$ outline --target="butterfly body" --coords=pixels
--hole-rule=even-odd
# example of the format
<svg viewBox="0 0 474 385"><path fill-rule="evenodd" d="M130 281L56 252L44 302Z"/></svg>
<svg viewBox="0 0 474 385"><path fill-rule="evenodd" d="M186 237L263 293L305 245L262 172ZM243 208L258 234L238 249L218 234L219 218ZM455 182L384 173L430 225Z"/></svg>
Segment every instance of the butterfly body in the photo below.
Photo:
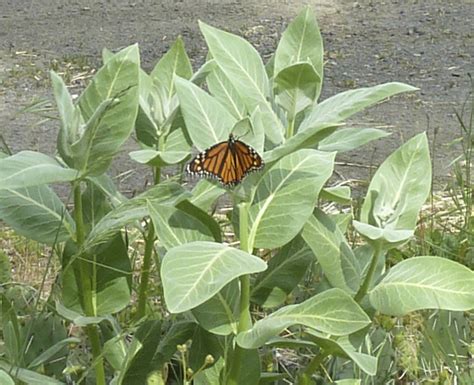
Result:
<svg viewBox="0 0 474 385"><path fill-rule="evenodd" d="M189 174L193 175L204 176L217 179L226 187L231 187L241 182L247 174L259 170L264 167L264 162L260 156L252 147L237 139L231 133L227 141L220 142L208 148L200 153L187 165L186 170Z"/></svg>

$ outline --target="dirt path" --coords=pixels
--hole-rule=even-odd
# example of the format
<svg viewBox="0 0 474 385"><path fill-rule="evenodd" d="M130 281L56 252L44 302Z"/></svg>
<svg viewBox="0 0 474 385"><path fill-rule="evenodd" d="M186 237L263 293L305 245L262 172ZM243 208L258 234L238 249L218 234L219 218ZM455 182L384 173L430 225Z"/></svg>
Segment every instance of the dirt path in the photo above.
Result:
<svg viewBox="0 0 474 385"><path fill-rule="evenodd" d="M51 98L47 69L58 68L67 74L85 74L100 63L100 54L103 47L116 49L136 42L140 44L143 67L149 70L179 34L183 36L189 54L196 68L203 62L206 52L205 44L198 30L197 19L244 36L253 43L265 59L269 57L286 25L304 4L311 4L317 15L323 35L327 57L323 98L348 89L391 81L402 81L421 88L417 94L399 97L356 116L352 122L358 126L384 127L394 135L358 151L341 155L339 160L345 162L377 165L402 142L417 133L428 129L431 140L435 128L438 132L435 148L435 174L440 188L447 173L446 165L458 154L448 144L460 133L454 114L454 108L459 108L468 91L467 72L473 72L474 40L472 25L474 18L474 3L470 0L449 1L433 0L378 1L362 0L357 2L344 0L296 1L197 1L185 0L173 2L131 1L105 1L1 0L0 5L0 132L13 150L32 149L50 153L54 150L56 122L38 123L38 116L16 113L24 106L38 99ZM133 170L120 180L124 191L145 184L146 173L129 160L125 150L112 173L118 175L127 170ZM343 177L367 178L368 168L340 167Z"/></svg>

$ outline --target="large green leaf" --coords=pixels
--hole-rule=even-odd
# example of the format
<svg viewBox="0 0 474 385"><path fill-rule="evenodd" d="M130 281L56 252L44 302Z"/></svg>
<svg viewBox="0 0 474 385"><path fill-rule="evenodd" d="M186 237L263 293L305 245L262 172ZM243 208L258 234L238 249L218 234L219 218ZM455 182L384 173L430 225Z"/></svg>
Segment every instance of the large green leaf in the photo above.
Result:
<svg viewBox="0 0 474 385"><path fill-rule="evenodd" d="M237 334L237 327L239 315L240 293L238 280L233 280L228 284L214 296L202 304L191 310L193 314L201 327L214 334L221 335L228 335L232 333Z"/></svg>
<svg viewBox="0 0 474 385"><path fill-rule="evenodd" d="M244 348L257 348L261 346L271 338L276 336L286 328L290 326L299 324L313 328L322 332L338 336L349 334L361 329L370 323L370 319L353 299L343 291L335 288L321 293L299 304L286 306L280 309L268 316L256 322L252 328L248 331L240 333L237 337L237 343Z"/></svg>
<svg viewBox="0 0 474 385"><path fill-rule="evenodd" d="M431 163L427 137L425 133L421 133L408 141L388 157L379 168L372 179L364 202L361 211L361 221L377 227L397 230L402 229L410 230L414 229L419 211L427 198L431 187Z"/></svg>
<svg viewBox="0 0 474 385"><path fill-rule="evenodd" d="M50 73L52 85L61 123L58 134L57 148L63 160L71 167L73 167L72 155L70 145L79 139L81 127L84 123L80 110L77 106L74 106L72 99L66 86L61 77L57 75L53 70Z"/></svg>
<svg viewBox="0 0 474 385"><path fill-rule="evenodd" d="M32 368L47 364L49 362L53 359L67 347L73 344L79 344L81 341L81 339L74 337L68 337L70 338L65 338L55 343L40 354L35 357L33 361L29 363L28 368ZM35 338L40 331L41 330L37 330L38 333L35 336ZM44 349L44 344L41 348Z"/></svg>
<svg viewBox="0 0 474 385"><path fill-rule="evenodd" d="M93 283L94 291L94 316L103 316L118 312L128 305L130 300L131 266L127 251L127 247L120 234L118 234L106 243L100 245L92 251L89 255L81 255L81 258L87 258L88 268ZM67 267L72 258L76 258L77 254L77 250L70 242L63 252L63 261L64 272L62 278L62 299L65 307L76 312L81 312L80 300L81 296L80 284L77 283L73 268Z"/></svg>
<svg viewBox="0 0 474 385"><path fill-rule="evenodd" d="M322 186L332 174L335 154L306 149L300 150L285 157L278 162L261 178L256 190L252 205L249 210L250 223L249 238L250 245L259 248L276 248L287 243L298 234L311 214Z"/></svg>
<svg viewBox="0 0 474 385"><path fill-rule="evenodd" d="M474 272L459 263L444 258L427 256L411 258L397 264L389 272L370 292L370 301L373 307L385 314L401 316L413 311L423 309L440 309L458 311L466 311L474 308Z"/></svg>
<svg viewBox="0 0 474 385"><path fill-rule="evenodd" d="M97 223L89 234L84 244L84 250L87 250L107 240L123 227L140 220L148 215L147 202L166 203L172 205L176 204L179 200L183 199L188 195L184 193L183 188L178 184L174 182L164 182L153 187L141 194L133 198L118 205L115 209L111 211Z"/></svg>
<svg viewBox="0 0 474 385"><path fill-rule="evenodd" d="M192 309L208 300L216 294L227 284L241 275L259 272L266 269L266 263L260 259L242 251L222 244L199 241L182 245L169 250L164 258L161 269L161 275L166 305L171 313L178 313Z"/></svg>
<svg viewBox="0 0 474 385"><path fill-rule="evenodd" d="M124 365L117 382L120 384L135 383L146 384L149 374L157 368L152 366L152 359L154 354L161 339L162 329L161 321L157 320L147 320L138 328L129 347Z"/></svg>
<svg viewBox="0 0 474 385"><path fill-rule="evenodd" d="M277 75L274 80L276 99L277 103L283 107L287 111L289 120L294 120L297 113L303 110L314 102L320 88L321 80L319 75L316 71L311 63L305 62L293 64L281 70Z"/></svg>
<svg viewBox="0 0 474 385"><path fill-rule="evenodd" d="M14 378L18 379L23 383L30 385L65 385L65 383L57 380L51 377L26 369L14 366L0 359L0 368L6 372L14 374ZM4 383L6 385L9 383ZM4 384L2 381L2 385Z"/></svg>
<svg viewBox="0 0 474 385"><path fill-rule="evenodd" d="M111 320L110 317L112 316L84 316L82 310L75 311L68 308L60 302L56 300L55 306L55 310L59 316L61 316L63 319L71 321L75 326L83 327L89 325L96 325L106 320ZM69 278L70 276L64 275ZM76 292L76 297L78 294Z"/></svg>
<svg viewBox="0 0 474 385"><path fill-rule="evenodd" d="M217 65L214 59L208 57L206 62L194 73L190 80L195 84L199 86L203 84L206 80L209 75L214 69Z"/></svg>
<svg viewBox="0 0 474 385"><path fill-rule="evenodd" d="M144 71L140 70L140 107L136 123L136 130L138 139L144 144L150 147L154 146L158 143L158 139L168 127L166 127L166 121L175 113L177 106L177 99L174 88L174 76L176 75L188 79L192 76L192 67L184 48L184 43L179 36L167 53L162 57L149 76Z"/></svg>
<svg viewBox="0 0 474 385"><path fill-rule="evenodd" d="M361 379L342 379L344 380L339 380L334 383L337 385L361 385Z"/></svg>
<svg viewBox="0 0 474 385"><path fill-rule="evenodd" d="M270 91L268 79L261 59L257 51L246 41L240 37L224 31L212 27L200 21L200 27L213 58L232 84L241 97L246 106L248 111L254 111L257 105L265 117L266 128L265 131L266 135L273 143L277 144L283 141L283 128L281 122L277 116L273 111L270 104L267 99L270 95Z"/></svg>
<svg viewBox="0 0 474 385"><path fill-rule="evenodd" d="M200 151L218 142L226 140L236 120L217 100L189 81L175 76L175 84L186 126L193 143Z"/></svg>
<svg viewBox="0 0 474 385"><path fill-rule="evenodd" d="M189 199L191 203L205 211L209 211L219 197L225 194L226 190L216 184L204 179L201 179L192 190L192 195Z"/></svg>
<svg viewBox="0 0 474 385"><path fill-rule="evenodd" d="M188 364L194 371L198 371L204 364L209 367L209 360L208 355L210 354L214 358L214 362L218 361L221 357L225 357L226 353L226 346L232 337L219 336L211 333L199 326L197 326L192 337L192 342L190 350Z"/></svg>
<svg viewBox="0 0 474 385"><path fill-rule="evenodd" d="M218 66L214 66L213 71L207 76L206 81L210 92L220 103L224 105L231 114L238 120L242 120L247 114L247 109L242 99L230 81L222 70Z"/></svg>
<svg viewBox="0 0 474 385"><path fill-rule="evenodd" d="M305 131L299 131L282 144L264 154L264 159L267 165L278 160L284 156L292 153L300 149L309 148L316 148L319 141L326 137L335 131L339 124L327 122L319 124Z"/></svg>
<svg viewBox="0 0 474 385"><path fill-rule="evenodd" d="M370 128L363 129L359 128L343 128L336 131L319 142L318 149L325 151L336 151L340 152L353 150L374 140L391 135L391 134L380 129Z"/></svg>
<svg viewBox="0 0 474 385"><path fill-rule="evenodd" d="M164 98L165 91L157 87L154 83L152 78L144 71L140 69L139 72L139 107L135 124L135 129L138 141L148 146L153 146L157 144L160 133L160 125L165 121L165 114L163 110Z"/></svg>
<svg viewBox="0 0 474 385"><path fill-rule="evenodd" d="M356 113L389 97L404 92L415 91L417 88L401 83L393 82L370 87L357 89L344 92L325 100L321 103L310 108L299 128L300 131L307 130L322 123L331 122L336 123L344 120Z"/></svg>
<svg viewBox="0 0 474 385"><path fill-rule="evenodd" d="M22 151L14 155L0 159L0 179L2 182L0 185L0 190L7 189L15 189L46 184L73 181L79 176L77 170L62 167L56 160L42 153L30 151Z"/></svg>
<svg viewBox="0 0 474 385"><path fill-rule="evenodd" d="M10 226L18 233L28 238L45 244L52 245L56 242L62 242L75 236L75 224L63 203L53 191L47 186L43 185L13 190L5 189L0 189L0 219Z"/></svg>
<svg viewBox="0 0 474 385"><path fill-rule="evenodd" d="M278 75L280 71L298 62L302 62L309 61L313 66L320 80L315 97L317 99L321 90L323 75L323 42L315 16L310 7L306 7L288 26L283 33L275 53L274 60L274 73Z"/></svg>
<svg viewBox="0 0 474 385"><path fill-rule="evenodd" d="M187 141L182 129L176 129L167 136L162 150L156 150L152 148L147 148L140 150L130 152L129 156L135 161L142 164L147 164L160 167L165 166L172 165L180 163L190 156L191 145Z"/></svg>
<svg viewBox="0 0 474 385"><path fill-rule="evenodd" d="M351 191L349 186L334 186L332 187L327 187L322 189L320 196L321 199L343 204L351 204Z"/></svg>
<svg viewBox="0 0 474 385"><path fill-rule="evenodd" d="M127 361L124 366L126 368L121 372L118 384L148 384L154 374L159 376L164 364L169 361L176 350L176 345L186 343L192 336L196 325L190 322L177 322L162 335L160 321L155 320L144 322L136 332L127 356Z"/></svg>
<svg viewBox="0 0 474 385"><path fill-rule="evenodd" d="M156 83L160 87L164 88L166 99L170 100L174 91L174 75L187 79L190 79L193 74L192 67L188 56L185 50L184 43L181 37L179 36L167 52L159 61L151 72L151 77Z"/></svg>
<svg viewBox="0 0 474 385"><path fill-rule="evenodd" d="M97 124L91 125L75 145L77 149L82 149L76 155L75 163L79 164L83 174L94 175L99 175L105 172L121 146L128 138L134 127L138 109L139 75L139 56L138 45L134 45L124 49L110 58L107 62L97 73L79 99L79 106L85 121L89 121L105 101L110 99L114 101L101 115Z"/></svg>
<svg viewBox="0 0 474 385"><path fill-rule="evenodd" d="M115 207L124 202L127 198L122 194L120 192L117 187L114 183L111 177L106 174L101 175L96 177L89 177L86 179L94 184L97 188L101 190L108 199L113 207Z"/></svg>
<svg viewBox="0 0 474 385"><path fill-rule="evenodd" d="M319 263L326 277L333 287L337 287L344 290L349 293L354 293L358 290L360 283L361 270L358 262L344 236L335 222L332 221L330 217L320 210L316 209L313 216L311 216L305 225L302 234L303 238L311 248Z"/></svg>
<svg viewBox="0 0 474 385"><path fill-rule="evenodd" d="M9 376L7 372L6 373L3 369L1 370L0 371L0 383L2 383L4 385L15 385L14 381L13 381L12 377Z"/></svg>
<svg viewBox="0 0 474 385"><path fill-rule="evenodd" d="M250 130L246 134L242 132L241 139L246 143L250 144L258 153L263 154L265 141L265 121L264 123L265 116L260 112L260 108L257 107L253 112L250 117ZM234 130L238 128L239 126L242 127L241 123L245 120L239 122L234 126Z"/></svg>
<svg viewBox="0 0 474 385"><path fill-rule="evenodd" d="M345 336L337 338L331 338L314 330L306 329L305 332L309 334L309 338L322 348L325 352L334 356L342 357L351 359L356 365L366 373L372 376L376 374L377 370L377 358L367 354L359 352L355 348L350 341L349 337Z"/></svg>
<svg viewBox="0 0 474 385"><path fill-rule="evenodd" d="M370 225L366 223L361 222L354 220L353 225L356 230L369 241L382 241L385 247L393 248L398 246L404 243L413 236L415 230L409 229L395 229L390 226L383 228L375 226Z"/></svg>
<svg viewBox="0 0 474 385"><path fill-rule="evenodd" d="M261 361L258 349L244 349L241 355L241 364L238 369L238 374L236 380L238 384L255 385L260 385L261 367L260 363ZM230 362L233 362L232 358L230 358Z"/></svg>
<svg viewBox="0 0 474 385"><path fill-rule="evenodd" d="M159 237L160 242L166 250L189 242L198 241L213 241L215 240L212 232L205 222L183 210L164 204L148 202L148 211ZM202 213L207 216L209 221L214 220L204 212Z"/></svg>
<svg viewBox="0 0 474 385"><path fill-rule="evenodd" d="M274 256L270 260L268 264L268 269L258 275L256 280L252 288L251 297L252 301L265 307L275 307L283 303L287 297L300 282L310 265L314 260L314 254L301 237L299 235L286 245Z"/></svg>

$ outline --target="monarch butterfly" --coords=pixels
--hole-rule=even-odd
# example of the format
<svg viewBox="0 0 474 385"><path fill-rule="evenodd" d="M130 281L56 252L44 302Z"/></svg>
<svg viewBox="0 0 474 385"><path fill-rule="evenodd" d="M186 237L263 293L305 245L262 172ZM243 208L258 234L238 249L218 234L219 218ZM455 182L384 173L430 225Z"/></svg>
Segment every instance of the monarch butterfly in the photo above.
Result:
<svg viewBox="0 0 474 385"><path fill-rule="evenodd" d="M228 140L220 142L208 148L199 154L187 165L186 170L188 174L217 178L226 188L240 183L246 175L254 171L260 170L264 166L264 162L260 156L252 147L237 139L230 133Z"/></svg>

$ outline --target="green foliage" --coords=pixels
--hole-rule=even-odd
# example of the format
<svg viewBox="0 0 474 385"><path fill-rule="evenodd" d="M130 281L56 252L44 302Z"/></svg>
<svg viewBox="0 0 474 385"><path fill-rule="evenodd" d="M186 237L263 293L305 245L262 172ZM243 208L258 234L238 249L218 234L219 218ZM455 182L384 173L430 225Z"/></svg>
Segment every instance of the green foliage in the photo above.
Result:
<svg viewBox="0 0 474 385"><path fill-rule="evenodd" d="M265 262L256 257L234 248L217 243L201 241L196 241L177 246L168 251L164 258L161 270L165 301L170 312L177 313L192 309L206 301L219 292L223 287L234 279L244 274L250 274L265 270L266 266Z"/></svg>
<svg viewBox="0 0 474 385"><path fill-rule="evenodd" d="M371 180L361 211L352 226L366 240L354 250L346 236L352 214L329 215L324 212L321 200L350 205L352 191L346 186L325 186L333 173L337 152L351 150L387 135L383 130L341 127L345 119L396 94L417 90L409 85L393 82L345 92L318 102L323 82L323 43L315 17L308 6L285 30L272 60L265 65L256 50L242 38L203 23L199 25L209 48L208 61L194 73L180 37L149 74L141 69L138 46L130 46L117 53L103 51L104 63L75 104L61 78L53 72L50 76L59 113L58 158L30 151L0 156L0 218L20 234L51 246L51 253L61 259L56 281L48 301L40 301L42 286L33 309L22 310L8 290L2 296L2 333L5 348L0 354L0 379L4 382L47 383L80 382L100 384L154 383L247 385L287 381L307 385L326 362L337 384L384 383L396 372L387 356L399 354L399 366L418 374L418 355L408 358L405 334L399 332L393 345L389 344L394 323L391 315L410 317L423 309L468 311L474 308L474 273L459 263L437 256L412 257L391 267L385 261L414 235L417 218L431 188L431 164L426 134L415 135L385 160ZM162 168L171 165L182 169L194 145L199 151L227 138L230 132L254 147L265 159L265 169L246 177L242 184L228 190L208 181L201 181L190 191L174 180L161 181ZM154 186L130 199L122 196L107 173L115 157L134 130L140 149L129 153L132 160L150 167L154 175ZM445 358L464 351L451 329L445 341L430 330L415 326L416 335L425 335L432 348L423 359L457 368L457 361ZM301 356L309 354L310 361L299 360L297 368L284 371L265 362L271 348L293 349ZM66 326L81 327L91 346L82 368L73 358L71 344L82 340L75 336L67 337ZM68 181L73 192L73 208L70 212L48 185ZM217 199L227 192L233 209L227 216L214 215ZM452 345L438 357L434 351L448 342ZM473 222L465 215L465 230ZM10 284L5 273L1 284ZM124 336L133 331L131 343ZM143 260L134 260L143 250ZM412 345L420 349L420 340Z"/></svg>
<svg viewBox="0 0 474 385"><path fill-rule="evenodd" d="M423 309L468 310L472 309L472 304L474 300L474 272L462 265L446 259L435 257L416 257L402 262L393 267L377 286L370 291L370 301L373 307L385 314L394 315L404 315L415 310Z"/></svg>

